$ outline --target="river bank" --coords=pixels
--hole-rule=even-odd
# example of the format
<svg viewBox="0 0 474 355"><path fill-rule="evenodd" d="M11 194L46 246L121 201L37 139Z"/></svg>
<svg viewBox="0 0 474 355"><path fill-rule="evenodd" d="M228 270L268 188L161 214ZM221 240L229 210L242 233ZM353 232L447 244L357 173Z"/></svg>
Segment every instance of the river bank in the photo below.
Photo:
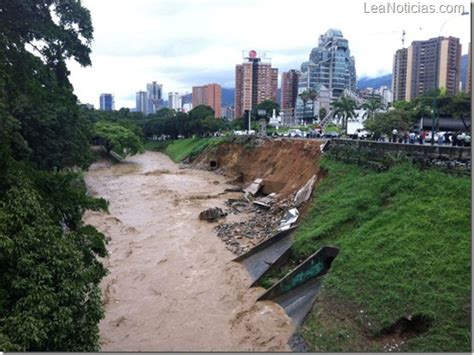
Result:
<svg viewBox="0 0 474 355"><path fill-rule="evenodd" d="M224 207L225 200L232 197L232 193L222 194L228 186L224 177L210 172L193 169L181 169L166 156L156 151L128 158L124 164L95 163L86 175L86 182L91 193L105 198L110 202L109 213L86 212L85 220L109 236L109 256L105 262L110 272L101 285L106 314L100 324L101 336L101 349L105 351L288 351L287 342L292 332L292 324L282 309L272 302L254 302L263 289L249 287L248 273L238 264L229 262L234 256L217 237L213 230L214 224L198 220L199 211L212 207ZM230 222L244 220L245 213L226 217Z"/></svg>

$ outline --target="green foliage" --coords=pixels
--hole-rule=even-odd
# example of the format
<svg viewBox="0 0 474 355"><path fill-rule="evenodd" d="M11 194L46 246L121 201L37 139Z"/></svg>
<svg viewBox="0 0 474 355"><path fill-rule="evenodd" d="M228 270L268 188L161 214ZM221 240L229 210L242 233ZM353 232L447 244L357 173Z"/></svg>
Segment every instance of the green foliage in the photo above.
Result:
<svg viewBox="0 0 474 355"><path fill-rule="evenodd" d="M347 124L348 120L355 117L355 111L357 107L357 103L352 99L343 95L339 99L332 104L334 111L334 115L337 117L342 118L342 125L345 132L347 135Z"/></svg>
<svg viewBox="0 0 474 355"><path fill-rule="evenodd" d="M119 124L102 121L96 123L94 126L94 137L106 150L108 154L113 151L123 157L129 155L133 155L144 151L140 140L136 134L131 130L126 128Z"/></svg>
<svg viewBox="0 0 474 355"><path fill-rule="evenodd" d="M266 118L268 122L273 113L273 110L275 110L277 116L279 115L280 109L280 105L272 100L265 100L255 106L251 113L252 119L256 120L257 118L257 114L258 110L265 110L266 112L266 116L261 118Z"/></svg>
<svg viewBox="0 0 474 355"><path fill-rule="evenodd" d="M330 334L343 330L344 322L337 321L338 313L330 316L337 325L335 329L326 328L328 315L317 309L304 328L305 338L312 344L312 348L324 351L355 351L362 349L356 340L358 333L375 336L383 329L395 323L399 318L419 314L430 317L434 321L426 334L407 340L402 349L406 351L470 351L470 282L471 266L470 243L470 181L468 177L453 176L437 171L421 171L408 164L400 164L386 172L380 173L326 159L322 167L327 170L327 175L318 188L311 209L295 236L294 251L299 258L307 256L324 245L334 245L341 250L325 280L324 294L346 312L354 329L349 331L349 337L340 338L336 349ZM365 319L361 320L359 310L363 311ZM315 329L324 336L315 336Z"/></svg>
<svg viewBox="0 0 474 355"><path fill-rule="evenodd" d="M0 348L4 350L29 351L47 350L52 351L98 351L98 323L103 315L100 297L99 282L107 272L95 256L106 256L105 237L94 228L81 222L83 210L90 208L97 210L106 208L105 201L93 199L87 195L81 176L73 173L53 173L39 172L12 162L6 177L10 186L0 194Z"/></svg>
<svg viewBox="0 0 474 355"><path fill-rule="evenodd" d="M166 147L165 152L174 162L179 162L189 157L192 157L197 155L203 151L208 147L216 146L224 142L224 138L191 138L187 139L183 139L177 140L173 142Z"/></svg>
<svg viewBox="0 0 474 355"><path fill-rule="evenodd" d="M94 228L83 224L82 217L86 209L106 209L105 201L91 198L87 193L82 175L70 171L72 167L86 168L91 162L89 143L91 136L91 124L80 111L69 80L66 60L71 59L88 66L93 30L89 12L78 0L19 1L1 1L0 6L0 349L10 351L97 351L99 335L98 324L103 315L99 285L106 271L97 258L106 256L105 237Z"/></svg>
<svg viewBox="0 0 474 355"><path fill-rule="evenodd" d="M391 135L394 128L401 132L405 132L410 130L414 123L414 115L410 112L405 110L399 109L395 109L384 113L378 113L369 117L364 123L364 127L370 131L377 134L384 134Z"/></svg>

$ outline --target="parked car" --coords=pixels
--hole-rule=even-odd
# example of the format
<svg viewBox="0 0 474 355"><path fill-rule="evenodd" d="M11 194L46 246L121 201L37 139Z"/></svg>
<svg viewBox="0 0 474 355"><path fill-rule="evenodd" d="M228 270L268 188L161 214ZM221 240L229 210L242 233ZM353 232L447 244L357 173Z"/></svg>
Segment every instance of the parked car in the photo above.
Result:
<svg viewBox="0 0 474 355"><path fill-rule="evenodd" d="M324 138L338 138L339 136L340 135L336 132L332 131L333 132L325 132L323 135Z"/></svg>
<svg viewBox="0 0 474 355"><path fill-rule="evenodd" d="M289 137L296 138L304 137L304 133L300 130L298 129L293 129L289 131L288 134Z"/></svg>

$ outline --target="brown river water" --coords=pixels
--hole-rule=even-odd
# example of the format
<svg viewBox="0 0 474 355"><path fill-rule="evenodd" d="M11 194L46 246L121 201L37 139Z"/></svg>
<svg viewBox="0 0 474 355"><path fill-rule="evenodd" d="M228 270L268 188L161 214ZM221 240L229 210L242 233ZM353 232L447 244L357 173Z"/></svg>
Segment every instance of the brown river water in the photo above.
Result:
<svg viewBox="0 0 474 355"><path fill-rule="evenodd" d="M212 228L217 224L198 220L198 215L204 209L212 207L224 207L224 201L237 194L223 192L228 186L225 177L210 172L187 168L182 170L166 156L156 152L148 152L130 158L122 164L95 163L86 175L86 182L91 193L109 200L109 213L87 211L84 221L95 226L110 238L108 246L109 256L103 261L110 272L101 285L106 313L100 324L101 347L104 351L289 351L287 342L293 330L291 321L280 306L272 302L254 302L264 290L260 288L249 288L250 280L246 271L240 264L230 261L235 257L218 238ZM228 221L236 221L245 215L226 216Z"/></svg>

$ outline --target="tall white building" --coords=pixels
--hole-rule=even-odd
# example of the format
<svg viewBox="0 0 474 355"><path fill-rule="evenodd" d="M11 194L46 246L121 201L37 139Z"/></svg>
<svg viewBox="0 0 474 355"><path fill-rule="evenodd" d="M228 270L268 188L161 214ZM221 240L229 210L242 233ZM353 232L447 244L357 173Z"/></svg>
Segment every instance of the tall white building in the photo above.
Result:
<svg viewBox="0 0 474 355"><path fill-rule="evenodd" d="M168 95L168 108L171 109L178 111L179 111L182 109L181 98L178 92L169 92Z"/></svg>
<svg viewBox="0 0 474 355"><path fill-rule="evenodd" d="M147 92L143 91L138 91L136 94L136 112L142 112L145 116L147 113Z"/></svg>
<svg viewBox="0 0 474 355"><path fill-rule="evenodd" d="M147 114L152 114L156 112L161 108L162 104L162 84L158 84L156 83L158 82L154 81L152 83L148 83L147 86Z"/></svg>

